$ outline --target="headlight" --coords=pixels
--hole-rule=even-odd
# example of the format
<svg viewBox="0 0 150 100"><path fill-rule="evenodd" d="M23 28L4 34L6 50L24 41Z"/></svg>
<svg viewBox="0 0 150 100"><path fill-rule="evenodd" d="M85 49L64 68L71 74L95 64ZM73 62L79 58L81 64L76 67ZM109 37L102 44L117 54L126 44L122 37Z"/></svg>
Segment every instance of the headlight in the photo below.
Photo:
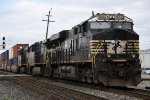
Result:
<svg viewBox="0 0 150 100"><path fill-rule="evenodd" d="M132 58L135 58L135 54L132 54Z"/></svg>
<svg viewBox="0 0 150 100"><path fill-rule="evenodd" d="M107 57L110 58L111 56L111 54L107 54Z"/></svg>

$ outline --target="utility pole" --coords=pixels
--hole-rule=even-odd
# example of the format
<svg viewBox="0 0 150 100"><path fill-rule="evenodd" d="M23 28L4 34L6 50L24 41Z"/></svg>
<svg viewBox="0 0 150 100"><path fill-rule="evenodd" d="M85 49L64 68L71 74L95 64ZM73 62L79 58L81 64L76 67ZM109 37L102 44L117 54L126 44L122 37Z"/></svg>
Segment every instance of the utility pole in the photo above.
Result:
<svg viewBox="0 0 150 100"><path fill-rule="evenodd" d="M45 65L46 69L45 67L46 70L43 71L47 74L44 75L49 76L51 76L48 74L50 74L49 70L50 72L50 64L51 66L49 56L49 51L48 53L45 45L44 48L45 53L44 53L46 57L45 61L46 67ZM51 20L50 21L50 17L52 17L51 13L52 9L51 7L51 9L48 14L49 15L45 15L49 18L46 20L41 20L43 21L47 21L47 26L46 35L46 39L45 44L47 41L48 34L49 22L56 22Z"/></svg>
<svg viewBox="0 0 150 100"><path fill-rule="evenodd" d="M48 18L48 20L41 20L43 21L47 21L47 25L46 36L46 42L47 40L48 34L49 22L56 22L51 20L50 21L50 17L52 17L51 13L52 9L51 7L51 10L50 10L48 15L46 15Z"/></svg>

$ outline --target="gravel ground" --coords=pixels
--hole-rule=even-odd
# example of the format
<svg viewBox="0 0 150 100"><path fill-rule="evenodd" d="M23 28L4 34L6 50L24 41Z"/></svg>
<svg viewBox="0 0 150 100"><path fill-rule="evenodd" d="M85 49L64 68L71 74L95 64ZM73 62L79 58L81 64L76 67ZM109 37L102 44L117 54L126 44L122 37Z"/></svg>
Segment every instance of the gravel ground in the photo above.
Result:
<svg viewBox="0 0 150 100"><path fill-rule="evenodd" d="M71 89L79 91L85 93L94 95L100 97L102 97L109 100L144 100L142 99L141 99L134 97L123 95L118 94L104 91L100 90L97 90L84 87L76 86L70 84L64 83L56 82L49 80L42 79L40 80L51 84L52 84L60 86Z"/></svg>
<svg viewBox="0 0 150 100"><path fill-rule="evenodd" d="M150 74L141 74L142 79L150 79Z"/></svg>
<svg viewBox="0 0 150 100"><path fill-rule="evenodd" d="M21 87L9 81L4 78L0 77L0 100L43 100L47 99L43 96L45 95L40 95L36 93L30 92L32 91L25 90ZM115 93L108 92L101 90L97 90L84 87L76 86L70 84L58 82L53 81L49 79L41 79L42 81L56 85L71 89L79 91L86 93L95 95L101 97L111 100L143 100L138 98L137 98L124 95L122 95ZM150 87L150 81L144 81L140 83L137 87L142 88L144 88L146 86Z"/></svg>
<svg viewBox="0 0 150 100"><path fill-rule="evenodd" d="M141 88L150 87L150 81L143 81L136 87Z"/></svg>
<svg viewBox="0 0 150 100"><path fill-rule="evenodd" d="M144 80L141 82L140 83L137 87L139 88L143 88L142 89L146 87L150 87L150 75L148 74L143 74L141 75L142 79L147 79L149 80Z"/></svg>
<svg viewBox="0 0 150 100"><path fill-rule="evenodd" d="M1 78L0 79L0 100L45 100L44 97L38 95L38 94L30 92L30 91L25 90L19 86L13 83L8 81Z"/></svg>

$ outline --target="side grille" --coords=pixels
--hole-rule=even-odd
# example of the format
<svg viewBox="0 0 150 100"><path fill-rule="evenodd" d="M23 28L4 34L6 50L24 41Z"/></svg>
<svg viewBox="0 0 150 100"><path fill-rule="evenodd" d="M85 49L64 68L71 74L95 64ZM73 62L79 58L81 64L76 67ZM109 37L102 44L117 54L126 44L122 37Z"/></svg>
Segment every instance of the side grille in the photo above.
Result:
<svg viewBox="0 0 150 100"><path fill-rule="evenodd" d="M131 40L127 42L126 45L126 46L123 52L126 53L130 54L131 53L138 53L139 51L139 41L135 41L137 40L133 41Z"/></svg>
<svg viewBox="0 0 150 100"><path fill-rule="evenodd" d="M105 43L104 40L91 40L90 42L91 54L101 53L102 55L105 51L105 53L115 54L115 50L116 50L116 54L127 54L125 53L129 54L134 53L138 53L139 51L139 40L116 40L119 41L119 46L116 41L115 43L115 40L105 40Z"/></svg>
<svg viewBox="0 0 150 100"><path fill-rule="evenodd" d="M103 42L99 40L91 40L90 42L91 54L99 53L103 53L104 51L104 47L105 47Z"/></svg>

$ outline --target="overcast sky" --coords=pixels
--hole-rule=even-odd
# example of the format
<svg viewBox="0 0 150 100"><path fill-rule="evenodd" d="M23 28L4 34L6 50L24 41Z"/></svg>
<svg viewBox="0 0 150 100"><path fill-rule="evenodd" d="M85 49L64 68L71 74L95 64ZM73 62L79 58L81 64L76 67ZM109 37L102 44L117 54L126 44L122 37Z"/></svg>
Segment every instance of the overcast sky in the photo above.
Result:
<svg viewBox="0 0 150 100"><path fill-rule="evenodd" d="M45 39L46 27L46 22L43 22L42 19L47 19L46 15L51 8L53 9L52 12L52 16L51 20L57 21L54 23L50 23L49 28L49 37L53 34L65 29L70 29L75 25L85 20L91 16L91 12L93 11L96 13L122 13L134 20L134 29L140 36L140 48L143 49L150 49L150 20L150 0L0 0L0 36L1 40L0 41L2 41L2 37L5 36L6 40L7 48L9 48L17 43L29 43L30 45L37 41L40 41Z"/></svg>

